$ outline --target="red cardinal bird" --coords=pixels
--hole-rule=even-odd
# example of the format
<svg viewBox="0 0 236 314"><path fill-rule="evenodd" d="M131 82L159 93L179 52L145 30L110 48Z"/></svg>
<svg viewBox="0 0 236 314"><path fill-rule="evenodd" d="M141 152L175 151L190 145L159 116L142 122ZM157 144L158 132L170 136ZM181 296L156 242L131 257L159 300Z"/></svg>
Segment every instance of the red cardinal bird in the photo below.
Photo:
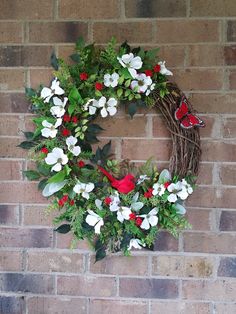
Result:
<svg viewBox="0 0 236 314"><path fill-rule="evenodd" d="M136 178L131 174L126 175L125 177L119 180L116 179L109 173L103 168L100 166L98 166L98 169L108 178L111 183L111 186L116 189L118 190L118 192L125 194L127 194L133 190L134 190L135 186L134 179Z"/></svg>

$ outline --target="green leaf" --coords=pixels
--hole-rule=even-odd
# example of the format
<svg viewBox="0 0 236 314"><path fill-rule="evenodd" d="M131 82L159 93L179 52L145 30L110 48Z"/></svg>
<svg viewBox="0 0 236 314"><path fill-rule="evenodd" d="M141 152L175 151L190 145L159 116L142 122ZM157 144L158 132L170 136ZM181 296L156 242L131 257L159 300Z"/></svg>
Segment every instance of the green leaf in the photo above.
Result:
<svg viewBox="0 0 236 314"><path fill-rule="evenodd" d="M128 98L129 101L131 101L134 97L133 93L132 95L131 93Z"/></svg>
<svg viewBox="0 0 236 314"><path fill-rule="evenodd" d="M54 51L51 55L50 62L51 60L51 66L57 71L59 69L59 65L58 60Z"/></svg>
<svg viewBox="0 0 236 314"><path fill-rule="evenodd" d="M125 87L129 88L128 87L130 86L131 82L131 81L129 78L125 83L125 85L124 83Z"/></svg>
<svg viewBox="0 0 236 314"><path fill-rule="evenodd" d="M121 71L123 77L124 76L125 79L132 79L132 77L130 73L127 68L123 68Z"/></svg>
<svg viewBox="0 0 236 314"><path fill-rule="evenodd" d="M31 181L36 180L38 180L41 176L37 171L31 170L26 170L28 171L23 171L24 176L28 178L27 179Z"/></svg>
<svg viewBox="0 0 236 314"><path fill-rule="evenodd" d="M34 137L34 133L32 132L23 132L25 137L26 137L27 140L32 140Z"/></svg>
<svg viewBox="0 0 236 314"><path fill-rule="evenodd" d="M37 168L38 172L45 176L48 176L50 173L50 166L46 165L48 164L43 163L39 163L37 166Z"/></svg>
<svg viewBox="0 0 236 314"><path fill-rule="evenodd" d="M102 150L102 154L105 158L109 155L111 148L111 141L108 142L108 143L103 146Z"/></svg>
<svg viewBox="0 0 236 314"><path fill-rule="evenodd" d="M48 183L55 183L63 181L66 175L65 171L63 170L59 172L50 178L48 179Z"/></svg>
<svg viewBox="0 0 236 314"><path fill-rule="evenodd" d="M39 190L43 190L45 187L47 183L47 179L46 178L42 180L38 183L38 188Z"/></svg>
<svg viewBox="0 0 236 314"><path fill-rule="evenodd" d="M123 93L123 88L122 90L121 88L117 90L117 96L120 98L121 97Z"/></svg>
<svg viewBox="0 0 236 314"><path fill-rule="evenodd" d="M71 60L77 63L81 62L80 61L80 55L77 53L70 55Z"/></svg>
<svg viewBox="0 0 236 314"><path fill-rule="evenodd" d="M122 74L119 78L118 82L120 86L124 81L124 76Z"/></svg>
<svg viewBox="0 0 236 314"><path fill-rule="evenodd" d="M77 41L76 42L76 47L77 49L81 49L85 46L85 42L83 38L84 37L79 37Z"/></svg>
<svg viewBox="0 0 236 314"><path fill-rule="evenodd" d="M98 133L99 133L104 130L104 129L97 124L90 124L88 127L87 131L93 133L97 134Z"/></svg>
<svg viewBox="0 0 236 314"><path fill-rule="evenodd" d="M24 149L29 149L35 146L37 144L35 142L29 141L24 141L22 142L18 145L16 146Z"/></svg>
<svg viewBox="0 0 236 314"><path fill-rule="evenodd" d="M37 95L36 94L36 93L34 89L26 87L25 89L25 93L27 97L31 98Z"/></svg>
<svg viewBox="0 0 236 314"><path fill-rule="evenodd" d="M133 102L131 103L129 103L128 108L128 112L131 118L133 118L134 115L137 111L137 104Z"/></svg>
<svg viewBox="0 0 236 314"><path fill-rule="evenodd" d="M77 104L81 104L83 99L82 98L77 88L74 86L71 90L68 97L70 105L69 104L68 111L69 115L73 115L72 114L74 111L77 105Z"/></svg>
<svg viewBox="0 0 236 314"><path fill-rule="evenodd" d="M68 224L64 224L55 229L53 230L59 233L65 234L69 232L71 229L70 225Z"/></svg>
<svg viewBox="0 0 236 314"><path fill-rule="evenodd" d="M102 248L96 251L95 259L95 263L98 261L103 260L101 259L105 258L106 254L105 248L103 246Z"/></svg>

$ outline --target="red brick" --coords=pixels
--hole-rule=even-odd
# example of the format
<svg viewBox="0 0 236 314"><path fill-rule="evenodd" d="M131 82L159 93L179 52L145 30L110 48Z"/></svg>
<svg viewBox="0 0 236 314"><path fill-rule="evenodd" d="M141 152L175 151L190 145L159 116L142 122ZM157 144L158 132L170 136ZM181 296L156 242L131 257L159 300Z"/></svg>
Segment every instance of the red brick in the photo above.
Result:
<svg viewBox="0 0 236 314"><path fill-rule="evenodd" d="M158 255L160 256L153 257L152 270L152 274L156 276L184 277L211 277L213 273L214 261L212 258L201 257L197 256L168 256L162 255L164 256Z"/></svg>
<svg viewBox="0 0 236 314"><path fill-rule="evenodd" d="M14 225L19 223L19 211L18 206L10 205L0 205L0 224L9 225Z"/></svg>
<svg viewBox="0 0 236 314"><path fill-rule="evenodd" d="M21 161L3 160L4 159L0 160L0 180L20 180L22 176L22 163Z"/></svg>
<svg viewBox="0 0 236 314"><path fill-rule="evenodd" d="M162 313L175 314L177 313L182 314L211 314L211 304L209 303L199 303L193 302L195 303L173 302L162 302L152 301L151 304L151 314L164 314Z"/></svg>
<svg viewBox="0 0 236 314"><path fill-rule="evenodd" d="M163 140L151 139L147 140L139 139L133 139L131 140L122 140L122 158L127 159L127 158L133 160L146 160L152 157L156 160L163 161L169 160L171 147L171 142L167 140Z"/></svg>
<svg viewBox="0 0 236 314"><path fill-rule="evenodd" d="M9 309L10 309L12 314L22 314L25 308L25 302L24 298L20 297L6 296L1 296L0 299L1 311L3 314L5 313L9 313Z"/></svg>
<svg viewBox="0 0 236 314"><path fill-rule="evenodd" d="M66 19L102 19L119 18L119 5L118 1L114 0L107 1L101 0L92 0L88 1L84 0L61 0L59 6L59 17Z"/></svg>
<svg viewBox="0 0 236 314"><path fill-rule="evenodd" d="M40 251L34 252L28 251L28 266L27 270L31 272L68 272L83 273L84 269L84 259L83 255L77 253L51 252L46 252Z"/></svg>
<svg viewBox="0 0 236 314"><path fill-rule="evenodd" d="M162 43L187 43L210 42L218 42L219 38L219 22L211 20L187 20L181 19L183 20L170 20L172 21L165 20L163 21L159 20L156 22L157 30L155 40L155 42L159 44Z"/></svg>
<svg viewBox="0 0 236 314"><path fill-rule="evenodd" d="M32 225L48 226L52 226L53 224L53 220L59 213L54 211L50 212L47 211L46 205L44 206L38 206L33 205L31 206L24 206L23 217L23 224L25 225L29 225L34 226Z"/></svg>
<svg viewBox="0 0 236 314"><path fill-rule="evenodd" d="M54 293L54 290L53 277L48 275L31 274L13 273L2 273L4 274L0 274L0 290L6 292L29 293L42 294L47 294Z"/></svg>
<svg viewBox="0 0 236 314"><path fill-rule="evenodd" d="M236 11L235 2L234 0L226 0L228 1L220 0L214 0L214 3L210 0L191 0L191 3L190 16L194 16L198 17L205 16L227 16L227 17L236 15Z"/></svg>
<svg viewBox="0 0 236 314"><path fill-rule="evenodd" d="M213 164L209 164L209 163L206 164L200 163L200 167L198 176L196 184L210 184L212 183L213 175L212 170L213 172Z"/></svg>
<svg viewBox="0 0 236 314"><path fill-rule="evenodd" d="M0 233L0 243L2 247L33 247L42 248L51 247L52 245L52 231L48 229L33 229L1 228Z"/></svg>
<svg viewBox="0 0 236 314"><path fill-rule="evenodd" d="M25 96L25 94L21 93L0 93L0 112L7 113L24 113L29 111L29 105L30 105Z"/></svg>
<svg viewBox="0 0 236 314"><path fill-rule="evenodd" d="M21 43L23 39L23 25L22 23L12 22L0 22L0 43ZM0 7L1 9L1 5L0 3ZM0 15L1 17L1 13L2 13L1 11Z"/></svg>
<svg viewBox="0 0 236 314"><path fill-rule="evenodd" d="M73 64L75 63L71 60L70 56L74 53L75 53L75 45L73 44L74 45L69 45L67 44L66 46L60 45L58 48L58 54L59 58L61 58L65 60L68 64Z"/></svg>
<svg viewBox="0 0 236 314"><path fill-rule="evenodd" d="M187 65L190 66L198 66L202 67L217 66L222 66L224 61L223 56L223 47L219 45L190 45L188 48L188 58Z"/></svg>
<svg viewBox="0 0 236 314"><path fill-rule="evenodd" d="M23 140L23 138L14 138L8 137L10 138L5 137L3 138L1 138L0 155L0 157L7 157L22 158L26 156L27 152L19 147L17 147Z"/></svg>
<svg viewBox="0 0 236 314"><path fill-rule="evenodd" d="M219 227L220 231L236 231L236 212L234 211L223 211L221 212L220 221L220 225Z"/></svg>
<svg viewBox="0 0 236 314"><path fill-rule="evenodd" d="M79 310L79 314L85 314L87 313L86 306L86 299L75 298L63 297L31 297L26 300L28 301L27 302L28 314L53 314L51 313L60 314L70 314L74 312L76 308L77 309Z"/></svg>
<svg viewBox="0 0 236 314"><path fill-rule="evenodd" d="M236 246L235 242L236 238L236 234L220 233L222 234L210 233L202 233L186 232L188 233L184 233L183 239L184 243L184 251L187 252L213 253L218 254L235 254L236 252ZM230 247L229 245L230 242Z"/></svg>
<svg viewBox="0 0 236 314"><path fill-rule="evenodd" d="M93 273L109 274L120 275L126 275L143 276L148 275L148 258L145 256L132 257L116 256L109 256L104 259L98 263L94 263L94 257L91 258L90 263L90 272Z"/></svg>
<svg viewBox="0 0 236 314"><path fill-rule="evenodd" d="M229 86L230 90L235 90L236 88L236 71L232 70L233 71L229 71Z"/></svg>
<svg viewBox="0 0 236 314"><path fill-rule="evenodd" d="M69 249L72 247L73 239L74 238L72 232L65 234L56 233L56 247L62 249ZM75 247L73 244L73 248L87 251L91 251L92 250L90 245L89 245L88 241L84 240L80 240L76 241Z"/></svg>
<svg viewBox="0 0 236 314"><path fill-rule="evenodd" d="M203 141L202 144L202 152L203 150L202 159L204 161L231 161L235 161L236 149L236 144L234 143L215 141L207 142L209 141Z"/></svg>
<svg viewBox="0 0 236 314"><path fill-rule="evenodd" d="M218 125L216 125L217 121L214 117L202 116L199 117L204 121L206 127L200 128L200 136L203 137L212 137L210 138L218 137L218 133L216 136L214 135L216 127L218 132Z"/></svg>
<svg viewBox="0 0 236 314"><path fill-rule="evenodd" d="M225 118L223 122L223 137L228 138L235 138L236 136L236 118L232 117L233 118Z"/></svg>
<svg viewBox="0 0 236 314"><path fill-rule="evenodd" d="M130 313L141 314L146 314L147 312L147 303L143 302L139 302L127 300L123 301L124 300L104 300L94 299L90 301L89 305L90 313L97 314L102 314L100 313L107 314L126 314Z"/></svg>
<svg viewBox="0 0 236 314"><path fill-rule="evenodd" d="M236 94L222 94L212 93L208 94L204 93L198 93L194 94L190 94L189 99L197 111L203 113L228 113L226 114L236 113Z"/></svg>
<svg viewBox="0 0 236 314"><path fill-rule="evenodd" d="M87 23L81 22L49 22L45 23L41 22L32 22L29 26L29 41L33 43L46 43L75 42L79 37L83 37L86 41L88 31L88 27Z"/></svg>
<svg viewBox="0 0 236 314"><path fill-rule="evenodd" d="M144 298L148 298L153 299L151 298L164 299L176 299L178 296L178 285L177 280L161 279L148 279L128 278L120 278L119 294L121 297Z"/></svg>
<svg viewBox="0 0 236 314"><path fill-rule="evenodd" d="M235 313L236 311L236 304L234 303L216 303L214 307L215 307L215 310L217 314L226 314L226 313L230 314L231 313Z"/></svg>
<svg viewBox="0 0 236 314"><path fill-rule="evenodd" d="M225 258L221 258L218 270L217 275L221 277L236 277L236 258L231 257L227 257Z"/></svg>
<svg viewBox="0 0 236 314"><path fill-rule="evenodd" d="M53 14L53 0L41 0L40 2L36 0L1 0L0 5L0 19L15 19L19 20L36 19L45 19L52 18Z"/></svg>
<svg viewBox="0 0 236 314"><path fill-rule="evenodd" d="M22 269L22 254L21 252L9 251L1 251L0 258L0 271L21 271Z"/></svg>
<svg viewBox="0 0 236 314"><path fill-rule="evenodd" d="M116 295L116 278L110 277L80 276L58 276L57 282L58 294L61 295L65 294L66 295L88 296L105 297L110 297Z"/></svg>
<svg viewBox="0 0 236 314"><path fill-rule="evenodd" d="M186 0L166 0L165 2L158 0L151 0L147 2L148 1L142 0L126 0L125 3L125 9L126 17L131 18L142 18L165 17L182 17L186 16Z"/></svg>
<svg viewBox="0 0 236 314"><path fill-rule="evenodd" d="M236 282L230 281L219 280L215 281L192 281L188 280L190 281L183 281L183 299L194 300L210 300L219 302L220 301L235 301Z"/></svg>
<svg viewBox="0 0 236 314"><path fill-rule="evenodd" d="M13 136L22 135L23 133L21 129L20 131L20 125L21 121L19 116L12 116L2 115L0 118L0 135L9 136Z"/></svg>
<svg viewBox="0 0 236 314"><path fill-rule="evenodd" d="M236 171L236 165L232 164L228 164L224 165L221 165L220 170L220 175L219 173L220 179L222 184L227 185L235 185Z"/></svg>
<svg viewBox="0 0 236 314"><path fill-rule="evenodd" d="M45 86L49 86L51 81L53 78L53 74L52 69L30 69L30 84L32 88L38 88L40 84L44 85Z"/></svg>
<svg viewBox="0 0 236 314"><path fill-rule="evenodd" d="M123 42L126 40L132 43L147 43L151 41L152 37L152 26L151 22L134 22L124 23L98 22L93 24L93 31L94 41L97 43L107 43L114 35L119 43Z"/></svg>
<svg viewBox="0 0 236 314"><path fill-rule="evenodd" d="M13 69L0 69L0 90L22 90L25 84L25 75L24 70L20 70L16 69L12 70Z"/></svg>
<svg viewBox="0 0 236 314"><path fill-rule="evenodd" d="M236 25L235 21L228 21L227 24L227 40L230 41L231 41L235 42L236 40ZM235 8L235 3L234 6Z"/></svg>
<svg viewBox="0 0 236 314"><path fill-rule="evenodd" d="M223 84L223 72L220 68L220 70L210 69L187 69L185 70L175 70L174 72L174 76L173 78L181 89L186 91L197 90L218 90L222 88ZM208 80L204 80L207 76Z"/></svg>
<svg viewBox="0 0 236 314"><path fill-rule="evenodd" d="M224 56L225 64L228 65L236 65L236 46L234 45L230 46L225 46L224 51Z"/></svg>
<svg viewBox="0 0 236 314"><path fill-rule="evenodd" d="M152 119L152 124L153 130L152 128L153 136L154 137L166 137L170 138L170 132L169 132L165 123L165 120L163 116L154 116Z"/></svg>
<svg viewBox="0 0 236 314"><path fill-rule="evenodd" d="M157 236L156 240L154 244L154 251L178 251L178 240L175 238L169 233L164 231L160 231Z"/></svg>
<svg viewBox="0 0 236 314"><path fill-rule="evenodd" d="M211 212L210 210L195 208L196 209L191 209L187 208L187 212L186 217L191 225L193 230L200 230L207 231L211 229L211 220L210 218Z"/></svg>
<svg viewBox="0 0 236 314"><path fill-rule="evenodd" d="M179 46L164 46L160 47L160 52L158 53L160 60L165 60L168 67L180 67L184 66L185 54L185 47Z"/></svg>

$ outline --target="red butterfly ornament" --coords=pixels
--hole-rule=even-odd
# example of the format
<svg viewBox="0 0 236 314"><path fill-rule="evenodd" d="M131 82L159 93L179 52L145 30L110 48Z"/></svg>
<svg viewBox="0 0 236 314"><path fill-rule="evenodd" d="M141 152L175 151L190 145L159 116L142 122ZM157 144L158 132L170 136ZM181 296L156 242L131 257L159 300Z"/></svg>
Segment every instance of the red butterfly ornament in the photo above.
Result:
<svg viewBox="0 0 236 314"><path fill-rule="evenodd" d="M180 122L181 127L188 129L196 126L199 127L204 127L205 125L205 123L196 115L190 112L189 108L188 107L187 101L185 97L182 97L180 106L176 109L175 114L175 119Z"/></svg>

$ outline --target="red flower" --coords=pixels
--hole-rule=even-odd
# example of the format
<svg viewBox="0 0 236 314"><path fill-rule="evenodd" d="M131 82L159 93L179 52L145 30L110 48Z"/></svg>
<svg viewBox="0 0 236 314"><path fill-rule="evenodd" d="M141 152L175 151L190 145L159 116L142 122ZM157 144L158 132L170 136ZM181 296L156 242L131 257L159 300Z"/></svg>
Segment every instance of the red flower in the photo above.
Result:
<svg viewBox="0 0 236 314"><path fill-rule="evenodd" d="M109 205L112 201L110 197L106 197L104 200L104 203L107 205Z"/></svg>
<svg viewBox="0 0 236 314"><path fill-rule="evenodd" d="M61 199L58 200L58 205L62 207L63 205L64 207L64 201Z"/></svg>
<svg viewBox="0 0 236 314"><path fill-rule="evenodd" d="M70 203L69 203L72 207L75 203L75 201L74 200L70 200Z"/></svg>
<svg viewBox="0 0 236 314"><path fill-rule="evenodd" d="M70 122L70 116L67 114L66 113L63 117L63 121L66 122Z"/></svg>
<svg viewBox="0 0 236 314"><path fill-rule="evenodd" d="M109 173L103 168L100 166L98 166L99 170L108 178L111 183L111 186L118 190L120 193L127 194L133 190L134 190L135 186L134 179L135 179L133 175L131 174L126 175L125 177L119 180L116 179Z"/></svg>
<svg viewBox="0 0 236 314"><path fill-rule="evenodd" d="M131 220L135 220L136 218L136 214L135 213L131 213L129 216L130 221Z"/></svg>
<svg viewBox="0 0 236 314"><path fill-rule="evenodd" d="M164 185L164 186L166 190L171 183L169 182L165 182Z"/></svg>
<svg viewBox="0 0 236 314"><path fill-rule="evenodd" d="M80 75L80 79L83 81L87 80L88 78L88 74L86 72L82 72Z"/></svg>
<svg viewBox="0 0 236 314"><path fill-rule="evenodd" d="M78 118L75 116L74 115L71 119L72 122L76 124L78 122Z"/></svg>
<svg viewBox="0 0 236 314"><path fill-rule="evenodd" d="M162 67L158 64L154 66L154 72L156 72L156 73L160 72L161 68Z"/></svg>
<svg viewBox="0 0 236 314"><path fill-rule="evenodd" d="M61 200L63 200L65 202L69 201L68 200L68 195L64 195Z"/></svg>
<svg viewBox="0 0 236 314"><path fill-rule="evenodd" d="M70 130L66 129L63 129L61 133L62 133L62 135L66 137L70 135Z"/></svg>
<svg viewBox="0 0 236 314"><path fill-rule="evenodd" d="M146 75L147 76L153 77L151 76L153 76L153 72L150 70L146 70L144 71Z"/></svg>
<svg viewBox="0 0 236 314"><path fill-rule="evenodd" d="M46 147L43 147L41 150L42 153L47 154L48 154L49 151L48 150Z"/></svg>
<svg viewBox="0 0 236 314"><path fill-rule="evenodd" d="M138 219L137 217L135 222L137 226L140 226L142 224L142 220L139 216Z"/></svg>
<svg viewBox="0 0 236 314"><path fill-rule="evenodd" d="M151 198L153 196L152 191L153 193L153 188L149 188L147 192L144 193L144 197L147 198Z"/></svg>
<svg viewBox="0 0 236 314"><path fill-rule="evenodd" d="M96 82L95 85L95 89L100 91L101 90L103 89L103 84L99 82Z"/></svg>
<svg viewBox="0 0 236 314"><path fill-rule="evenodd" d="M84 161L80 160L77 164L80 168L83 168L85 165Z"/></svg>

